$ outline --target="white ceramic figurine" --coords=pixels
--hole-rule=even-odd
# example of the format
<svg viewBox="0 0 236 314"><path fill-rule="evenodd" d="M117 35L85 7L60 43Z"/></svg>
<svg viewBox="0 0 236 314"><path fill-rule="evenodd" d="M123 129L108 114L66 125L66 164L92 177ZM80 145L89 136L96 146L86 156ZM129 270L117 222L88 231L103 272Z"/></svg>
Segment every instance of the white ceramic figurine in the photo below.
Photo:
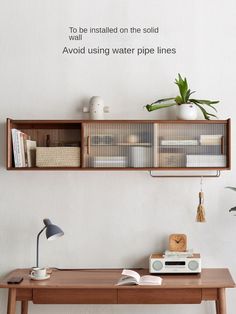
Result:
<svg viewBox="0 0 236 314"><path fill-rule="evenodd" d="M88 107L84 107L83 110L83 112L89 112L90 114L90 118L94 120L103 120L104 118L104 114L105 112L109 112L109 107L105 106L104 107L104 102L101 96L92 96L89 102L89 109Z"/></svg>

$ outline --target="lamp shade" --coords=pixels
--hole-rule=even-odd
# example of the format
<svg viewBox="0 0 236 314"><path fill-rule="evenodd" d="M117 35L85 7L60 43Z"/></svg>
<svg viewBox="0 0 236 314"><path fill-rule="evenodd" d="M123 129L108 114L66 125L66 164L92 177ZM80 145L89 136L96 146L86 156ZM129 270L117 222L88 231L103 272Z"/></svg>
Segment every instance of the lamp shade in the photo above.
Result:
<svg viewBox="0 0 236 314"><path fill-rule="evenodd" d="M42 221L44 222L44 227L40 231L37 236L36 256L36 267L39 267L39 240L40 236L45 229L46 232L46 238L49 240L53 240L58 238L64 235L64 233L60 227L51 223L50 219L46 218Z"/></svg>
<svg viewBox="0 0 236 314"><path fill-rule="evenodd" d="M46 238L49 240L53 240L64 235L64 233L61 228L54 224L53 225L49 219L44 219L43 221L46 227Z"/></svg>

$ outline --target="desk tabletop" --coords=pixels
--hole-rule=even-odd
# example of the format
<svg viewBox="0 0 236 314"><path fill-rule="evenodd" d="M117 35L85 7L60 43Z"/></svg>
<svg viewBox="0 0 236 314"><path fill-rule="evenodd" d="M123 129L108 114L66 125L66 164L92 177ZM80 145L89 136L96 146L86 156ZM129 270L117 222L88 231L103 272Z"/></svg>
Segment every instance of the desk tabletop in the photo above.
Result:
<svg viewBox="0 0 236 314"><path fill-rule="evenodd" d="M16 269L11 272L0 281L0 288L36 289L44 288L53 289L65 289L63 288L78 289L90 288L97 289L101 288L118 289L124 289L131 288L131 286L117 286L116 284L121 276L122 269L95 269L61 270L53 269L50 278L51 279L40 281L31 280L29 276L30 269ZM207 268L202 270L201 274L188 274L160 275L163 279L162 285L158 286L135 286L135 288L150 289L162 289L201 288L232 288L236 286L228 269L224 268ZM25 279L18 285L11 284L7 284L8 278L17 276L21 276ZM149 273L147 269L135 269L141 276Z"/></svg>

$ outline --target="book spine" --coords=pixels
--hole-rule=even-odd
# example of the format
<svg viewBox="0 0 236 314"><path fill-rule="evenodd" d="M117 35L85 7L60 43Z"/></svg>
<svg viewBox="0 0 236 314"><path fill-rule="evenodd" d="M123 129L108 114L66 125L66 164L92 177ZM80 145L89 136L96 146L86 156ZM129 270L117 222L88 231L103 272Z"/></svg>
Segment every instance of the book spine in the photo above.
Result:
<svg viewBox="0 0 236 314"><path fill-rule="evenodd" d="M15 130L18 132L16 132L17 136L17 146L18 162L18 167L23 167L22 153L21 136L21 132L19 130Z"/></svg>
<svg viewBox="0 0 236 314"><path fill-rule="evenodd" d="M27 165L27 159L26 140L28 139L28 135L16 129L12 129L11 131L12 135L13 153L15 167L26 167Z"/></svg>
<svg viewBox="0 0 236 314"><path fill-rule="evenodd" d="M12 129L11 132L12 132L12 136L13 150L14 161L15 167L19 167L19 153L18 144L19 146L18 139L17 131L16 129Z"/></svg>
<svg viewBox="0 0 236 314"><path fill-rule="evenodd" d="M28 167L34 167L36 164L36 141L28 140L26 140L26 147L27 159Z"/></svg>
<svg viewBox="0 0 236 314"><path fill-rule="evenodd" d="M27 134L23 133L22 132L23 136L23 145L24 155L25 167L28 167L28 163L27 148L27 140L29 137Z"/></svg>
<svg viewBox="0 0 236 314"><path fill-rule="evenodd" d="M30 146L30 142L28 139L26 142L27 159L28 163L28 167L32 167L31 152Z"/></svg>
<svg viewBox="0 0 236 314"><path fill-rule="evenodd" d="M25 157L24 142L24 133L20 132L19 135L20 133L20 153L21 155L22 167L25 167L26 166Z"/></svg>

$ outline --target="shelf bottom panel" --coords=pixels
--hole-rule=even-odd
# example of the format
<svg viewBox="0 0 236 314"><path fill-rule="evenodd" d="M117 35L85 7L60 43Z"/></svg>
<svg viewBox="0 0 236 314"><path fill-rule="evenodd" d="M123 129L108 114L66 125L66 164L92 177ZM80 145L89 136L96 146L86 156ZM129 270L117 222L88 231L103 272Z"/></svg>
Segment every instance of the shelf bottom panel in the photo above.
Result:
<svg viewBox="0 0 236 314"><path fill-rule="evenodd" d="M37 167L21 167L23 168L8 167L7 170L14 171L105 171L109 170L114 171L205 171L226 170L230 170L230 167L210 167L212 168L207 167L195 168L197 167L179 168L173 168L175 167L170 168L162 167L163 168L151 167L130 168L128 167L124 168L118 167L98 167L94 168L90 167L45 167L41 168Z"/></svg>

